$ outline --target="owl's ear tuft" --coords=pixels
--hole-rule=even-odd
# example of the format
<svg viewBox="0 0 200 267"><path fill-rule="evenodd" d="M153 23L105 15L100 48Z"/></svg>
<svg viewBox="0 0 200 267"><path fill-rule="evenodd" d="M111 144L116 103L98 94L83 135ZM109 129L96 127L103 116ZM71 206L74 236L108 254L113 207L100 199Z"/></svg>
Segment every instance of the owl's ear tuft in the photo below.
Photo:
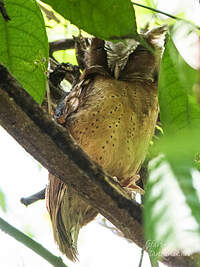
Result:
<svg viewBox="0 0 200 267"><path fill-rule="evenodd" d="M164 48L166 36L167 30L168 32L168 26L166 25L164 25L160 27L157 27L145 33L145 36L149 44L150 44L156 49L160 49Z"/></svg>

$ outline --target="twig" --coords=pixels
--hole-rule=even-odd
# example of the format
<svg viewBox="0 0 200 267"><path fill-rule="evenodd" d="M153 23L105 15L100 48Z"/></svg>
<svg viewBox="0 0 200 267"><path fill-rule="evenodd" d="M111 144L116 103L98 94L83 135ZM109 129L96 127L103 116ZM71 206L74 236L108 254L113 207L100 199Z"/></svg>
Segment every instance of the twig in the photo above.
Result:
<svg viewBox="0 0 200 267"><path fill-rule="evenodd" d="M49 44L50 49L49 54L51 58L53 54L53 52L61 50L72 49L74 48L75 43L73 39L63 39L55 41L49 43Z"/></svg>
<svg viewBox="0 0 200 267"><path fill-rule="evenodd" d="M147 6L131 1L133 5L134 5L145 8L146 9L148 9L154 12L162 14L176 20L180 20L184 21L188 23L188 22L193 24L199 31L200 29L200 27L185 19L181 18L175 16L162 11L151 7Z"/></svg>
<svg viewBox="0 0 200 267"><path fill-rule="evenodd" d="M138 267L142 267L143 258L144 254L144 249L142 247L141 252L140 261Z"/></svg>
<svg viewBox="0 0 200 267"><path fill-rule="evenodd" d="M4 2L2 1L0 1L0 12L5 20L7 21L11 20L7 13Z"/></svg>
<svg viewBox="0 0 200 267"><path fill-rule="evenodd" d="M11 225L1 218L0 219L0 229L21 243L32 250L46 260L55 267L66 267L68 266L64 264L61 258L54 255L40 244L29 237Z"/></svg>
<svg viewBox="0 0 200 267"><path fill-rule="evenodd" d="M71 38L65 38L67 39L62 39L55 41L49 43L50 48L49 53L50 57L52 57L53 53L53 52L61 50L72 49L76 48L75 47L75 40ZM86 44L88 44L88 38L82 38L84 39ZM77 38L76 36L75 39Z"/></svg>
<svg viewBox="0 0 200 267"><path fill-rule="evenodd" d="M46 188L44 188L44 189L28 197L24 198L22 198L20 199L21 203L25 205L26 206L27 206L39 200L45 199L45 194Z"/></svg>
<svg viewBox="0 0 200 267"><path fill-rule="evenodd" d="M50 82L46 81L46 91L47 99L48 109L48 113L51 114L52 110L52 103L50 93L50 88L49 83Z"/></svg>

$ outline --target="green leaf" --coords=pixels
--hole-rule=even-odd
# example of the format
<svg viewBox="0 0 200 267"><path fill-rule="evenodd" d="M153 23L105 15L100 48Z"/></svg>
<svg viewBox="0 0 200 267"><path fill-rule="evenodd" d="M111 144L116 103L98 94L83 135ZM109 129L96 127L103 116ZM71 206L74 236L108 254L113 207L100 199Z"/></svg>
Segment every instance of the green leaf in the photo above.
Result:
<svg viewBox="0 0 200 267"><path fill-rule="evenodd" d="M6 207L6 200L4 192L0 189L0 206L5 213L6 211L7 208Z"/></svg>
<svg viewBox="0 0 200 267"><path fill-rule="evenodd" d="M102 39L111 39L129 36L137 35L137 30L135 18L135 14L133 6L129 0L100 0L65 0L61 1L51 0L42 1L52 6L52 8L72 23L76 25L81 29L93 35Z"/></svg>
<svg viewBox="0 0 200 267"><path fill-rule="evenodd" d="M200 217L199 213L200 205L199 197L197 194L197 190L194 188L192 175L187 165L184 169L181 165L178 166L167 160L167 158L163 155L151 161L149 175L145 192L144 211L144 223L146 239L146 248L148 249L150 257L155 261L159 259L163 254L166 255L172 253L175 255L180 252L188 254L193 253L200 249Z"/></svg>
<svg viewBox="0 0 200 267"><path fill-rule="evenodd" d="M160 150L164 152L180 188L186 199L187 204L200 229L200 215L199 217L200 202L196 190L193 185L193 179L191 173L191 169L194 168L194 156L200 149L199 137L200 135L200 107L197 102L197 98L193 90L198 79L198 72L190 67L179 54L172 41L169 39L164 53L159 80L159 97L161 113L161 119L166 137L161 141Z"/></svg>
<svg viewBox="0 0 200 267"><path fill-rule="evenodd" d="M200 173L200 153L196 153L194 157L194 166Z"/></svg>
<svg viewBox="0 0 200 267"><path fill-rule="evenodd" d="M10 0L5 0L6 9L11 21L6 22L0 14L0 38L1 42L0 49L0 61L22 85L29 94L39 103L41 103L44 97L46 88L46 73L48 62L48 42L43 19L41 12L35 0L18 0L14 1Z"/></svg>
<svg viewBox="0 0 200 267"><path fill-rule="evenodd" d="M193 92L193 88L197 82L198 76L198 72L190 67L183 59L178 52L171 39L169 39L165 49L160 69L159 82L159 99L161 120L164 130L165 134L173 134L180 130L188 128L196 128L200 126L200 107L197 102L197 98Z"/></svg>

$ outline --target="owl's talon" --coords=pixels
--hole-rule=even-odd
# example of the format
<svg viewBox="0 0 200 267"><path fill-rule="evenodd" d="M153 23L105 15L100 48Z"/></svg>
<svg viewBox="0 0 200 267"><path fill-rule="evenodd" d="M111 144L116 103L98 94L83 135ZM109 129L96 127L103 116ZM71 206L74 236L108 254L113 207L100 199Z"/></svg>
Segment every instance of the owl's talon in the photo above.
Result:
<svg viewBox="0 0 200 267"><path fill-rule="evenodd" d="M120 184L120 183L117 177L115 176L112 177L114 181Z"/></svg>
<svg viewBox="0 0 200 267"><path fill-rule="evenodd" d="M135 175L131 177L124 182L122 186L129 192L136 193L138 193L142 195L145 193L143 189L140 186L136 185L136 180L137 182L140 178L140 175L136 174Z"/></svg>
<svg viewBox="0 0 200 267"><path fill-rule="evenodd" d="M118 178L115 176L112 177L114 181L120 184L121 186L129 196L131 199L135 199L136 192L137 193L141 194L139 195L144 195L145 192L144 191L141 187L135 184L135 182L139 180L140 179L140 175L137 174L133 176L128 179L125 180L127 181L121 182L120 182Z"/></svg>

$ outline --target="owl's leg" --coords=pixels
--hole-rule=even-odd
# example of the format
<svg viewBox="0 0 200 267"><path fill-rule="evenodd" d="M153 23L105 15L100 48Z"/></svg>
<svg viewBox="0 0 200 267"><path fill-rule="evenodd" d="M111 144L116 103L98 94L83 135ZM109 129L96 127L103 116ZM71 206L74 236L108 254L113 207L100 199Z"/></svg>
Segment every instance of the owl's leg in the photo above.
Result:
<svg viewBox="0 0 200 267"><path fill-rule="evenodd" d="M127 188L136 192L142 195L144 194L144 189L143 189L135 183L140 179L140 175L139 174L135 174L126 181L126 184L123 185L123 187L127 187Z"/></svg>
<svg viewBox="0 0 200 267"><path fill-rule="evenodd" d="M142 195L144 194L144 190L139 186L135 183L140 179L140 175L136 174L131 177L127 179L126 180L122 185L122 187L126 188L127 190L131 192L131 191L134 192L138 193Z"/></svg>
<svg viewBox="0 0 200 267"><path fill-rule="evenodd" d="M113 177L114 180L120 184L129 196L131 199L135 199L135 197L136 193L140 193L138 194L143 195L144 193L144 191L140 186L136 185L136 182L140 179L140 175L136 174L131 177L127 179L125 180L127 181L122 182L121 183L117 177Z"/></svg>

